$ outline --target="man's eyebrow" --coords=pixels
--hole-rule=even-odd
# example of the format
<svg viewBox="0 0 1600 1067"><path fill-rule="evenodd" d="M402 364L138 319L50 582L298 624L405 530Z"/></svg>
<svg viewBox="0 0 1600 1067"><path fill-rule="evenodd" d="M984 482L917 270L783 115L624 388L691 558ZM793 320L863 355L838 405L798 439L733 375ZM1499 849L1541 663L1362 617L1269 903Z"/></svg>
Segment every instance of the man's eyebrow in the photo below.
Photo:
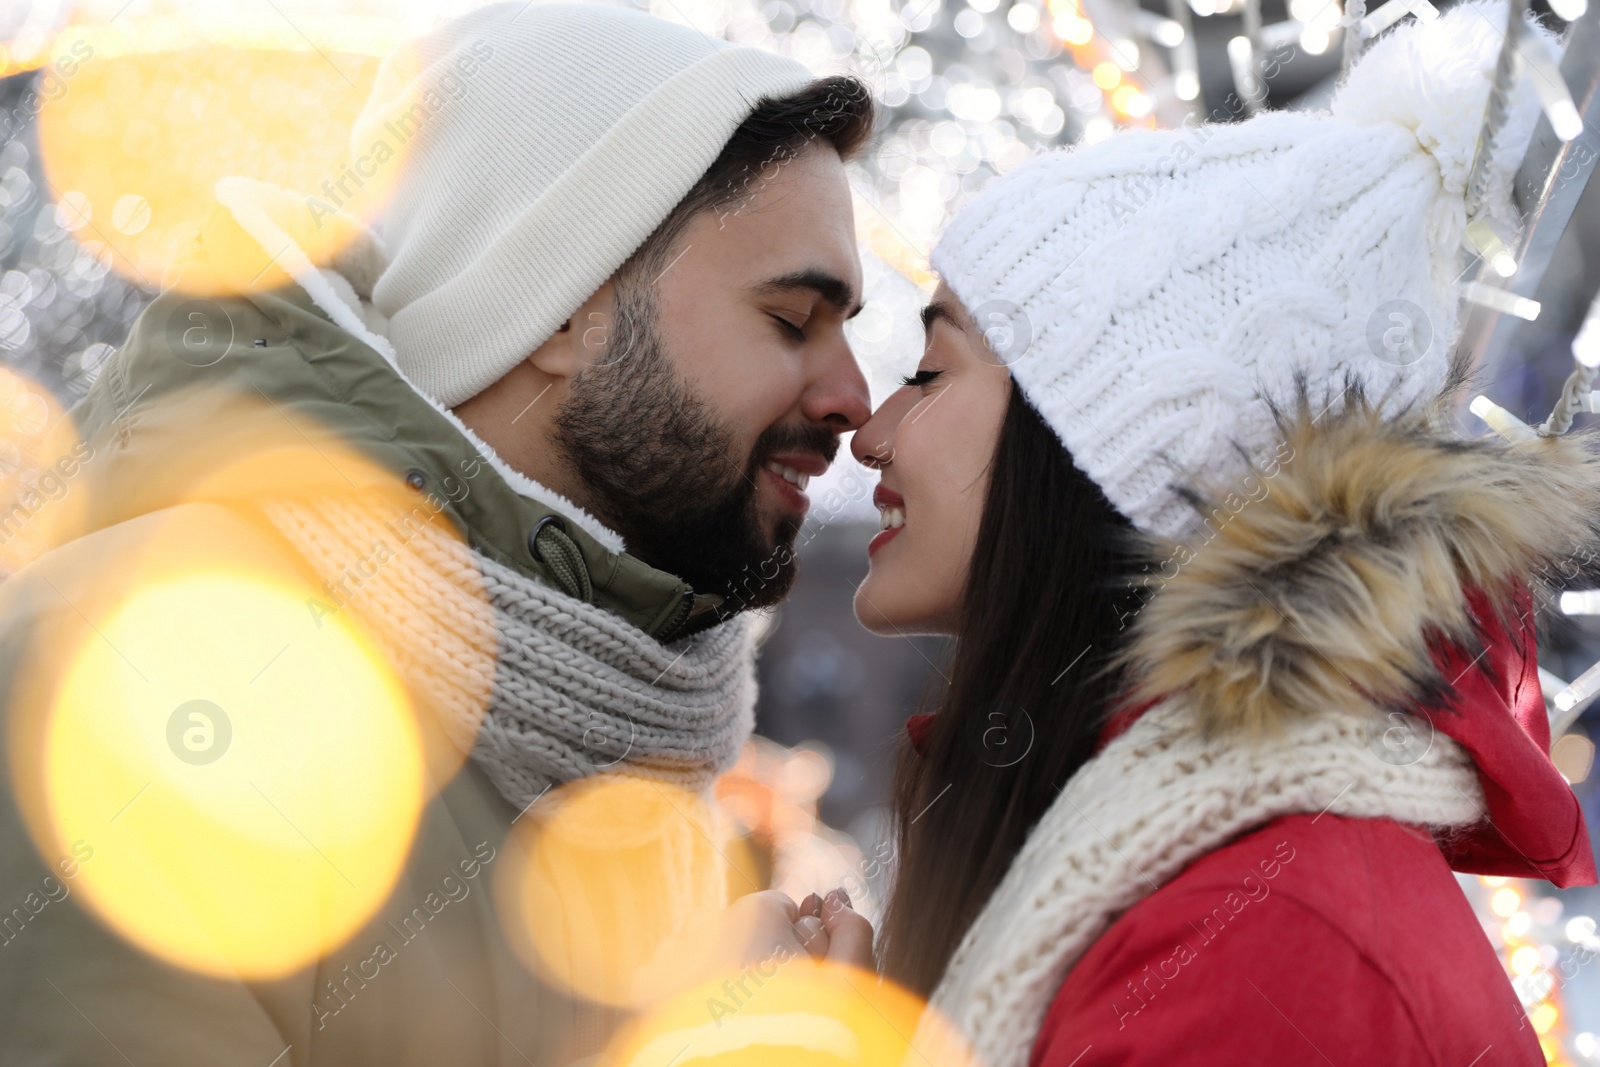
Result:
<svg viewBox="0 0 1600 1067"><path fill-rule="evenodd" d="M847 319L854 317L864 308L852 286L840 277L818 268L809 268L765 280L751 287L753 292L771 294L805 290L814 292L837 310Z"/></svg>

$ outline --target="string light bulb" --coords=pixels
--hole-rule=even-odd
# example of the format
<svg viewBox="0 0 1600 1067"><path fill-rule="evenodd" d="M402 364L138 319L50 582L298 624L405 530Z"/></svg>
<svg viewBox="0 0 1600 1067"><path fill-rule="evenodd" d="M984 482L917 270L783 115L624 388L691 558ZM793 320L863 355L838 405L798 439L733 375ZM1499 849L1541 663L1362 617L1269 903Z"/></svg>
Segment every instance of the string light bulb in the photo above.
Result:
<svg viewBox="0 0 1600 1067"><path fill-rule="evenodd" d="M1472 246L1500 277L1508 278L1516 272L1517 264L1514 256L1504 242L1485 219L1476 218L1467 226L1466 235Z"/></svg>
<svg viewBox="0 0 1600 1067"><path fill-rule="evenodd" d="M1439 10L1428 0L1389 0L1360 20L1357 29L1362 38L1369 40L1376 37L1409 13L1415 14L1420 21L1427 22L1435 20L1439 17Z"/></svg>
<svg viewBox="0 0 1600 1067"><path fill-rule="evenodd" d="M1482 395L1478 395L1469 403L1469 411L1480 418L1493 430L1512 443L1524 443L1536 439L1537 435L1533 429L1506 410Z"/></svg>
<svg viewBox="0 0 1600 1067"><path fill-rule="evenodd" d="M1584 320L1572 343L1573 356L1579 363L1587 367L1600 367L1600 293L1598 293L1590 305Z"/></svg>
<svg viewBox="0 0 1600 1067"><path fill-rule="evenodd" d="M1596 664L1572 681L1567 687L1556 694L1553 703L1558 711L1569 712L1592 699L1600 690L1600 664Z"/></svg>
<svg viewBox="0 0 1600 1067"><path fill-rule="evenodd" d="M1540 40L1528 33L1523 33L1518 40L1518 54L1527 68L1543 109L1555 135L1563 142L1570 142L1583 131L1584 125L1558 65Z"/></svg>
<svg viewBox="0 0 1600 1067"><path fill-rule="evenodd" d="M1559 599L1559 607L1562 613L1568 615L1600 615L1600 590L1589 590L1587 591L1563 592Z"/></svg>
<svg viewBox="0 0 1600 1067"><path fill-rule="evenodd" d="M1509 314L1527 321L1536 321L1543 307L1540 302L1476 280L1465 282L1462 288L1462 297L1467 300L1493 309L1504 314Z"/></svg>

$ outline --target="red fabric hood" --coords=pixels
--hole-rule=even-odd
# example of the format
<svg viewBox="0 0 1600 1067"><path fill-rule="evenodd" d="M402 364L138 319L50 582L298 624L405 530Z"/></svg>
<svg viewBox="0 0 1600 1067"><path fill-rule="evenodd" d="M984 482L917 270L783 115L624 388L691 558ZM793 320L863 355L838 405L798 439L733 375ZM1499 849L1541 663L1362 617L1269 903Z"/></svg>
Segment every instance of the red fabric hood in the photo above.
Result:
<svg viewBox="0 0 1600 1067"><path fill-rule="evenodd" d="M1592 885L1597 881L1596 864L1580 802L1548 757L1551 741L1548 717L1539 682L1531 595L1519 588L1512 613L1519 633L1510 634L1480 591L1470 591L1468 600L1485 642L1484 654L1476 661L1458 646L1441 642L1434 646L1434 660L1445 680L1454 679L1452 699L1416 709L1438 729L1461 745L1475 761L1488 806L1484 822L1463 836L1439 843L1454 870L1471 873L1545 879L1557 886Z"/></svg>

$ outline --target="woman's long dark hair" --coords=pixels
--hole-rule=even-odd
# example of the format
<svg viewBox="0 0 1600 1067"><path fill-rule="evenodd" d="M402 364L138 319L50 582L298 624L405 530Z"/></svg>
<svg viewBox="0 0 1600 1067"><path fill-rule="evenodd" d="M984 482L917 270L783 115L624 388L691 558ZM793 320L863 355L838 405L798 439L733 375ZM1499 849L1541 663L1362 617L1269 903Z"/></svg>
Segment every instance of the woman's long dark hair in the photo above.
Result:
<svg viewBox="0 0 1600 1067"><path fill-rule="evenodd" d="M1125 633L1123 613L1129 611L1132 529L1089 478L1077 469L1057 437L1014 387L991 466L984 511L959 615L959 636L942 687L933 694L935 716L921 757L903 744L895 779L894 823L900 862L879 945L886 975L925 996L936 985L955 949L1035 825L1070 777L1093 755L1099 729L1119 696L1120 678L1108 663Z"/></svg>

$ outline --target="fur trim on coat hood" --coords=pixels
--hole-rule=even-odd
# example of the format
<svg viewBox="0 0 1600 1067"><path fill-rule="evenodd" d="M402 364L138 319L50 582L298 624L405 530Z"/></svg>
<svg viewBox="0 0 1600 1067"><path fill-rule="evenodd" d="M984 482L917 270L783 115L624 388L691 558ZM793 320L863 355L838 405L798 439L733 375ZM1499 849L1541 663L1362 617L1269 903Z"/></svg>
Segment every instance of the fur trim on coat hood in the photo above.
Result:
<svg viewBox="0 0 1600 1067"><path fill-rule="evenodd" d="M1160 565L1146 580L1151 596L1137 616L1126 659L1149 695L1186 690L1208 731L1270 731L1285 717L1341 711L1367 715L1375 703L1402 710L1440 698L1450 687L1432 658L1439 637L1470 647L1482 641L1469 604L1470 590L1481 590L1503 615L1510 612L1517 586L1527 586L1542 603L1557 582L1594 574L1600 555L1600 458L1589 436L1551 437L1513 444L1495 435L1466 441L1444 427L1441 411L1411 411L1387 420L1357 394L1336 414L1315 417L1307 403L1279 421L1284 433L1276 464L1256 471L1241 491L1195 493L1194 504L1207 519L1203 534L1190 542L1151 541Z"/></svg>
<svg viewBox="0 0 1600 1067"><path fill-rule="evenodd" d="M1456 869L1543 877L1562 885L1595 881L1594 863L1577 800L1548 759L1549 725L1537 678L1534 611L1561 589L1594 584L1600 558L1600 455L1590 434L1509 442L1496 435L1464 440L1449 429L1444 402L1387 416L1357 390L1348 390L1336 413L1315 414L1309 402L1278 416L1283 438L1275 460L1234 491L1200 490L1191 499L1208 521L1192 542L1150 541L1155 560L1124 657L1140 698L1184 691L1201 728L1210 734L1272 734L1297 717L1336 714L1371 716L1379 725L1398 713L1429 738L1435 728L1464 745L1477 763L1489 803L1487 826L1472 841L1440 842Z"/></svg>

